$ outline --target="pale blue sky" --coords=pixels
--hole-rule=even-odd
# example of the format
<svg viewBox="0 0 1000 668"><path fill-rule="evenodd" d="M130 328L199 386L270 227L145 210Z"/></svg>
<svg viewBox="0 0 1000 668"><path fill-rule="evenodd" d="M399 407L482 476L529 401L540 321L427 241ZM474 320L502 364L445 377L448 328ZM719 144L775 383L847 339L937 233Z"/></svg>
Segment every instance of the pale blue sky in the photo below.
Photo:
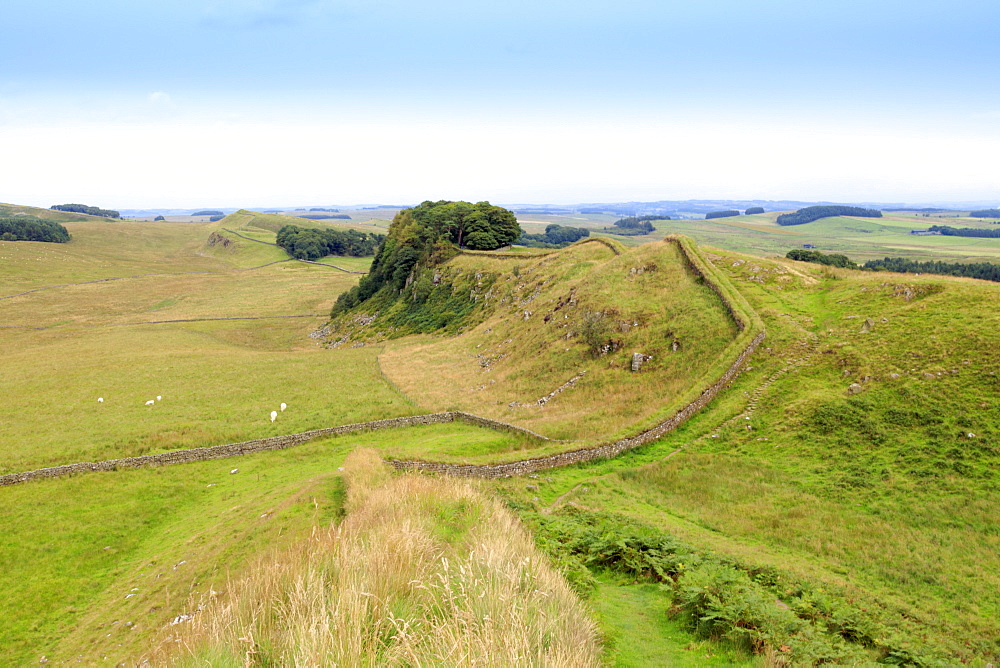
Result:
<svg viewBox="0 0 1000 668"><path fill-rule="evenodd" d="M991 163L1000 144L1000 3L972 1L667 1L404 2L399 0L175 0L171 2L6 0L0 15L0 142L20 158L0 164L0 200L38 205L73 199L120 207L405 201L442 197L513 202L561 202L692 197L910 201L1000 198L998 171Z"/></svg>

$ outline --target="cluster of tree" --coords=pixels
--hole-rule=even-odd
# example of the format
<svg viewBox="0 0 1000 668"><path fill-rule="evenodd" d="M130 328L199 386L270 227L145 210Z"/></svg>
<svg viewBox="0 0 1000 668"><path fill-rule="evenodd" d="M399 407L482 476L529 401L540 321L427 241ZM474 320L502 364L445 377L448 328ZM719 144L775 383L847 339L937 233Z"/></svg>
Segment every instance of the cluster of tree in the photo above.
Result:
<svg viewBox="0 0 1000 668"><path fill-rule="evenodd" d="M221 220L226 217L224 214L216 214L218 215L213 215L209 218L209 222L216 222Z"/></svg>
<svg viewBox="0 0 1000 668"><path fill-rule="evenodd" d="M589 229L551 224L545 228L545 234L529 234L522 232L516 243L530 247L553 248L564 247L590 235Z"/></svg>
<svg viewBox="0 0 1000 668"><path fill-rule="evenodd" d="M277 234L276 243L294 257L299 259L314 260L328 255L351 256L372 256L385 239L384 235L366 233L355 230L338 230L307 228L300 228L294 225L284 225Z"/></svg>
<svg viewBox="0 0 1000 668"><path fill-rule="evenodd" d="M738 216L741 215L739 210L722 210L718 211L709 212L705 214L705 220L709 219Z"/></svg>
<svg viewBox="0 0 1000 668"><path fill-rule="evenodd" d="M61 224L31 216L0 216L0 240L7 241L33 241L63 243L70 241L71 237L66 228Z"/></svg>
<svg viewBox="0 0 1000 668"><path fill-rule="evenodd" d="M295 217L306 219L313 220L342 219L351 219L351 216L347 214L299 214Z"/></svg>
<svg viewBox="0 0 1000 668"><path fill-rule="evenodd" d="M52 210L80 213L109 218L120 218L120 213L115 210L107 210L92 206L73 203L68 204L54 205L49 208Z"/></svg>
<svg viewBox="0 0 1000 668"><path fill-rule="evenodd" d="M159 215L154 218L154 222L160 221L164 221L166 220L164 216L163 215Z"/></svg>
<svg viewBox="0 0 1000 668"><path fill-rule="evenodd" d="M969 215L970 217L989 218L1000 218L1000 208L993 208L989 209L971 211Z"/></svg>
<svg viewBox="0 0 1000 668"><path fill-rule="evenodd" d="M934 225L927 230L930 232L938 232L942 235L947 236L971 237L1000 238L1000 229L961 228L956 228L949 226L942 226Z"/></svg>
<svg viewBox="0 0 1000 668"><path fill-rule="evenodd" d="M812 206L803 208L793 213L779 215L776 220L777 224L785 226L804 224L826 217L841 216L867 217L876 218L882 217L882 211L875 209L867 209L859 207L836 205L824 205L822 206Z"/></svg>
<svg viewBox="0 0 1000 668"><path fill-rule="evenodd" d="M220 210L200 210L190 214L193 216L224 216L224 212Z"/></svg>
<svg viewBox="0 0 1000 668"><path fill-rule="evenodd" d="M745 210L744 215L750 215L761 214L765 213L765 208L757 206L759 207L750 207Z"/></svg>
<svg viewBox="0 0 1000 668"><path fill-rule="evenodd" d="M969 277L985 280L1000 282L1000 265L986 262L972 263L949 263L937 261L921 262L898 257L894 258L887 257L882 260L871 260L862 265L862 269L878 271L889 271L905 273L927 273Z"/></svg>
<svg viewBox="0 0 1000 668"><path fill-rule="evenodd" d="M376 253L368 275L361 278L358 285L340 295L332 311L332 316L344 312L381 294L385 300L393 300L409 281L415 280L418 264L428 268L454 255L456 245L478 250L494 250L512 243L521 235L521 230L512 211L483 202L476 203L443 201L436 202L426 201L415 207L401 210L394 217L385 240Z"/></svg>
<svg viewBox="0 0 1000 668"><path fill-rule="evenodd" d="M316 212L324 212L339 213L339 209L334 209L319 207L314 207L309 209L309 211Z"/></svg>
<svg viewBox="0 0 1000 668"><path fill-rule="evenodd" d="M817 251L799 249L795 249L790 251L786 254L786 258L801 261L809 262L838 267L854 269L858 268L857 264L844 255L840 254L827 254Z"/></svg>

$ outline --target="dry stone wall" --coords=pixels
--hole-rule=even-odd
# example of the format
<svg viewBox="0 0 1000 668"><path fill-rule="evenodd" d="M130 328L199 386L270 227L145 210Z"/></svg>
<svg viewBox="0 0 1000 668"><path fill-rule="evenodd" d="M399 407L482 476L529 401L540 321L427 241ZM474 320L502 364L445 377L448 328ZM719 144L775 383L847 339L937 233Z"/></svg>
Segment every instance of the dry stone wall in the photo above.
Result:
<svg viewBox="0 0 1000 668"><path fill-rule="evenodd" d="M459 411L403 417L337 426L293 434L222 445L171 451L169 452L93 462L83 462L0 476L0 487L43 478L59 477L70 474L185 463L225 458L292 447L317 438L367 431L437 424L459 421L496 430L522 434L542 440L550 440L528 429Z"/></svg>

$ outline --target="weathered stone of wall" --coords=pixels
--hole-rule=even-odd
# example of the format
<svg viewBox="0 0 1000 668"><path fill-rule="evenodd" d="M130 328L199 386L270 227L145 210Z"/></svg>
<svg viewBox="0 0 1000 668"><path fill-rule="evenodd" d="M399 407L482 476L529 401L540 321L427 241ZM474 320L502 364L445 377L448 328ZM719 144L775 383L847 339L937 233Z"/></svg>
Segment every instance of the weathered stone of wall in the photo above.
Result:
<svg viewBox="0 0 1000 668"><path fill-rule="evenodd" d="M396 418L344 425L305 432L229 444L171 451L163 453L92 462L83 462L0 476L0 487L36 479L63 476L68 474L174 464L225 458L266 451L289 448L317 438L358 432L446 423L458 420L489 429L518 433L542 440L549 439L528 429L459 411Z"/></svg>
<svg viewBox="0 0 1000 668"><path fill-rule="evenodd" d="M764 339L766 332L761 331L751 341L718 381L702 392L697 399L685 406L669 419L637 435L599 446L569 451L546 457L531 459L496 465L463 465L417 461L387 460L396 470L417 470L462 477L497 478L528 474L544 469L615 457L625 451L650 443L671 431L709 403L717 394L737 376L746 360Z"/></svg>

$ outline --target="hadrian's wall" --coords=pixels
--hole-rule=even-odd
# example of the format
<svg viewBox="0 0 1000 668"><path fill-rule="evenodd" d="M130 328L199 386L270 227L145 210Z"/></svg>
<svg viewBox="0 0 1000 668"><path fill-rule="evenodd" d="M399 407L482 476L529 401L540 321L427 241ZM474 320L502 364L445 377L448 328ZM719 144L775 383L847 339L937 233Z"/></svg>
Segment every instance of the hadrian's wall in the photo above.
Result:
<svg viewBox="0 0 1000 668"><path fill-rule="evenodd" d="M225 458L292 447L320 437L333 436L357 432L445 423L457 420L492 429L519 433L544 440L549 440L532 431L516 426L458 411L396 418L351 424L293 434L222 445L171 451L163 453L92 462L83 462L0 476L0 487L36 479L54 477L77 473L157 466Z"/></svg>
<svg viewBox="0 0 1000 668"><path fill-rule="evenodd" d="M495 478L527 474L535 471L616 456L627 450L649 443L674 429L707 404L738 375L748 357L755 351L766 335L762 323L738 305L732 303L726 293L712 278L712 272L684 241L677 238L677 243L693 272L702 277L707 285L717 293L743 335L748 324L756 324L759 330L722 375L696 398L665 421L634 436L599 446L569 451L550 456L496 465L463 465L416 461L389 460L389 464L399 470L420 470L457 476ZM366 431L445 423L459 420L487 428L518 433L544 440L548 439L528 429L459 411L395 418L345 425L288 435L215 446L94 462L77 463L0 476L0 487L38 479L95 471L105 471L211 460L292 447L316 438ZM618 254L618 250L608 243L609 247Z"/></svg>
<svg viewBox="0 0 1000 668"><path fill-rule="evenodd" d="M528 474L540 470L617 456L623 452L646 444L673 430L695 413L704 407L739 374L746 361L765 338L766 332L761 322L751 313L746 313L744 309L749 309L749 305L733 304L727 293L713 278L713 272L689 245L686 239L667 239L676 243L692 271L703 279L706 285L716 293L735 322L742 336L748 325L756 325L758 330L736 357L723 374L694 400L676 412L672 417L637 435L599 446L569 451L550 456L496 465L461 465L416 461L391 460L387 463L399 470L417 470L440 473L456 476L494 478Z"/></svg>

